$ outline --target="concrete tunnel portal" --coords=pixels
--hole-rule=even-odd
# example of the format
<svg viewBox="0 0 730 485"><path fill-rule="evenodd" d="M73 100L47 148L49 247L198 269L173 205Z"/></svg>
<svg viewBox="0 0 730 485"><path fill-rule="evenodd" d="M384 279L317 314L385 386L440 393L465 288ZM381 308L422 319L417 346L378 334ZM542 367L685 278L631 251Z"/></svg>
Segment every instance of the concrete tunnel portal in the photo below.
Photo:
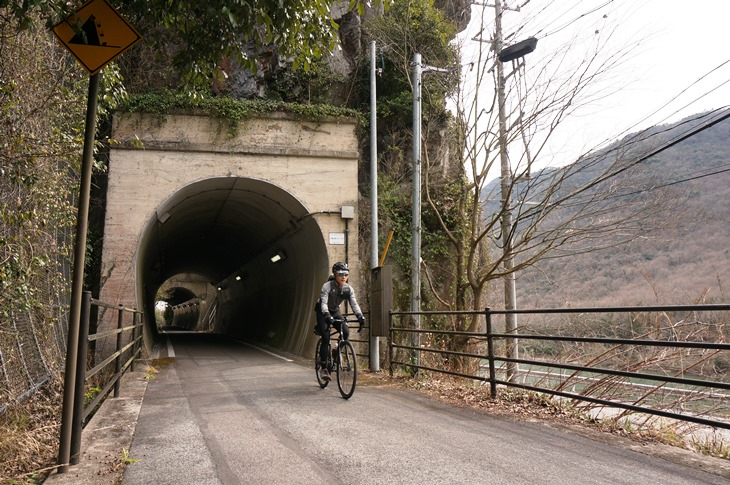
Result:
<svg viewBox="0 0 730 485"><path fill-rule="evenodd" d="M233 130L228 120L196 112L165 113L115 113L112 130L116 143L110 148L100 300L143 310L145 345L150 352L160 332L154 315L158 290L173 290L176 304L199 299L199 314L186 319L184 328L212 332L309 358L315 347L312 306L333 261L346 259L352 267L351 281L358 283L358 175L359 147L354 118L308 119L279 111L240 120ZM117 324L106 315L99 328L112 328ZM205 329L194 317L205 315Z"/></svg>
<svg viewBox="0 0 730 485"><path fill-rule="evenodd" d="M302 346L312 332L312 303L326 274L328 256L321 229L302 204L288 192L268 182L240 177L218 177L195 182L183 188L162 204L147 225L140 243L138 255L140 282L144 282L144 308L154 308L156 292L165 282L179 274L192 274L209 283L214 291L213 301L208 298L206 308L216 307L214 322L210 331L248 341L261 342L299 354L304 352Z"/></svg>

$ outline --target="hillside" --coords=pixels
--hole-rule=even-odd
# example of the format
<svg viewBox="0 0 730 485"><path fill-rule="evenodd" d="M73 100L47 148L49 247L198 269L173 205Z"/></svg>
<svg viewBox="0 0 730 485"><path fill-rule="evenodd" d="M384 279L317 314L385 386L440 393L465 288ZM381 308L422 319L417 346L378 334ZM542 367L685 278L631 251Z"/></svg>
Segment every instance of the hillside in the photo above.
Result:
<svg viewBox="0 0 730 485"><path fill-rule="evenodd" d="M671 213L660 215L668 227L612 249L599 250L569 257L544 260L517 275L517 290L518 306L522 308L542 307L631 305L638 304L686 304L694 302L727 302L730 295L730 182L730 120L725 120L636 165L631 175L632 180L642 179L648 196L663 192L679 204ZM664 140L685 132L693 121L688 121L652 129ZM657 144L658 135L651 143Z"/></svg>

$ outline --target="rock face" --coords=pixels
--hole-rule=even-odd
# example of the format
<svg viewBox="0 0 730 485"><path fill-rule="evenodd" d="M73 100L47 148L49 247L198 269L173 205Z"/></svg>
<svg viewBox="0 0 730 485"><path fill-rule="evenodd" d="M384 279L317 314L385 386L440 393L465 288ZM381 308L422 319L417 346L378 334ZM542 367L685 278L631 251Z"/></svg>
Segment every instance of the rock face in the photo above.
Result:
<svg viewBox="0 0 730 485"><path fill-rule="evenodd" d="M337 79L344 81L353 75L359 58L367 55L368 45L364 38L363 23L369 18L382 14L382 9L366 8L364 16L360 16L356 10L349 10L349 0L344 0L332 6L332 15L339 28L340 49L336 49L326 61L332 75ZM271 94L267 88L273 80L281 77L289 68L289 61L280 57L272 47L256 56L258 63L257 74L247 70L235 69L231 65L228 79L217 87L219 91L239 98L249 99L254 98L269 98ZM435 0L434 5L444 13L454 24L458 32L465 29L471 18L471 0ZM330 86L327 98L331 104L345 104L346 90L338 90L336 84ZM301 86L294 86L288 94L299 95L302 90Z"/></svg>
<svg viewBox="0 0 730 485"><path fill-rule="evenodd" d="M447 18L452 21L458 32L463 31L469 24L471 17L471 8L472 0L434 0L434 6L445 14Z"/></svg>

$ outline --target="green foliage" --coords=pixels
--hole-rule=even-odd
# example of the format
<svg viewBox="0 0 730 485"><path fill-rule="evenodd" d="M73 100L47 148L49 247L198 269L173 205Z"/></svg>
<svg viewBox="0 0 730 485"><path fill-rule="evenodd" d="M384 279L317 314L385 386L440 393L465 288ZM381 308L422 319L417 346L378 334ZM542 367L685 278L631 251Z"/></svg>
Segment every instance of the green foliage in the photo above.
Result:
<svg viewBox="0 0 730 485"><path fill-rule="evenodd" d="M365 27L381 48L378 57L379 66L382 70L382 75L378 82L379 118L387 123L393 118L406 125L409 118L402 118L403 115L409 115L412 107L412 84L410 77L412 70L411 62L414 53L420 53L424 64L443 68L456 67L458 63L458 52L451 43L456 34L455 27L434 4L433 0L395 1L385 16L373 18ZM423 111L424 121L427 121L431 113L442 113L445 109L445 96L453 91L457 85L456 72L448 75L443 73L422 76ZM364 72L362 77L363 91L368 89L367 85L368 79Z"/></svg>
<svg viewBox="0 0 730 485"><path fill-rule="evenodd" d="M13 0L0 0L0 9L6 9L10 15L6 17L7 22L11 22L21 30L36 29L41 23L38 18L47 18L49 27L51 24L51 18L49 15L63 11L66 11L66 2L55 0L25 0L21 1Z"/></svg>
<svg viewBox="0 0 730 485"><path fill-rule="evenodd" d="M177 93L166 91L129 96L118 107L119 111L154 113L162 115L175 112L199 111L208 115L225 119L229 121L233 132L237 127L238 123L244 120L278 111L283 111L308 120L319 120L331 118L359 118L360 114L355 110L322 104L316 105L289 103L267 100L240 100L232 98L202 98L190 96L184 93Z"/></svg>
<svg viewBox="0 0 730 485"><path fill-rule="evenodd" d="M317 61L330 53L338 41L336 24L330 13L330 2L323 0L262 1L256 0L209 0L205 2L193 2L182 0L120 0L113 5L143 36L142 44L152 51L168 53L182 85L190 88L210 85L211 79L221 79L223 71L220 66L224 60L232 60L236 65L256 70L256 53L274 50L283 58L292 60L293 68L308 72ZM0 9L5 9L21 29L38 29L42 24L48 29L71 14L79 6L65 0L0 0ZM366 0L351 0L349 8L364 12ZM388 0L376 4L388 6Z"/></svg>
<svg viewBox="0 0 730 485"><path fill-rule="evenodd" d="M80 71L59 61L62 54L47 35L19 31L13 22L5 22L0 28L4 34L0 62L0 110L2 122L0 126L0 264L0 314L6 316L14 304L14 311L37 309L41 312L49 294L62 290L64 283L60 274L61 265L70 255L70 228L75 224L74 193L83 137L85 80Z"/></svg>
<svg viewBox="0 0 730 485"><path fill-rule="evenodd" d="M394 279L394 302L395 308L408 308L408 301L410 293L410 283L411 247L412 236L411 231L411 207L410 192L403 190L401 184L388 173L382 173L378 179L379 216L382 221L386 221L387 228L394 231L394 236L389 248L386 261L396 269L397 273ZM379 241L379 247L384 247L386 234L382 234L383 241Z"/></svg>
<svg viewBox="0 0 730 485"><path fill-rule="evenodd" d="M274 45L282 57L292 56L295 68L300 66L307 71L312 63L334 47L336 39L336 25L331 21L328 2L317 0L302 0L283 2L273 2L213 0L203 3L174 0L127 0L120 7L153 47L162 50L168 49L170 45L185 46L175 52L173 62L185 85L208 85L212 74L220 73L219 64L225 58L231 59L239 65L255 69L255 60L250 56L251 48Z"/></svg>
<svg viewBox="0 0 730 485"><path fill-rule="evenodd" d="M415 52L420 53L424 64L441 67L457 66L458 53L450 43L457 30L431 0L395 1L386 14L369 20L364 28L379 48L376 58L381 74L377 79L378 117L379 211L383 227L395 230L395 236L389 250L388 259L397 272L395 293L396 307L407 308L410 291L412 215L411 150L412 146L413 106L412 70L411 61ZM461 171L454 182L450 175L446 175L444 180L426 177L423 182L429 186L438 214L424 202L422 210L422 257L428 267L437 270L431 274L436 285L447 282L448 267L453 259L453 251L438 220L438 216L445 217L448 224L455 227L463 223L461 210L456 203ZM438 133L447 121L445 99L457 84L455 74L431 73L422 77L422 111L424 126L434 130L423 129L425 151L440 142L438 136L429 138L429 133ZM364 111L369 110L369 62L363 62L356 76L357 105ZM424 308L435 303L427 297L430 292L424 291Z"/></svg>
<svg viewBox="0 0 730 485"><path fill-rule="evenodd" d="M100 387L96 386L92 386L85 392L84 397L84 406L88 406L93 400L102 390Z"/></svg>

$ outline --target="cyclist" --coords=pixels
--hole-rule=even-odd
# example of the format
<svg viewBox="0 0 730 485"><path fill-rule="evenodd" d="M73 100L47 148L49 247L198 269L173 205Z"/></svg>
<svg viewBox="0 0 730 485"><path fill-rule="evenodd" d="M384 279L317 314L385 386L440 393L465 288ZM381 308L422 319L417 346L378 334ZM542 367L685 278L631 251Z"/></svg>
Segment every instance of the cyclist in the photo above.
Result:
<svg viewBox="0 0 730 485"><path fill-rule="evenodd" d="M361 332L365 323L365 319L357 302L354 289L347 283L349 268L346 262L336 262L332 267L332 274L321 288L320 296L315 305L317 322L315 330L318 335L326 336L328 332L328 325L333 324L342 335L343 339L347 340L349 336L349 329L347 323L341 324L334 319L341 320L342 316L339 307L343 301L348 301L359 322L358 333ZM320 352L320 360L326 363L328 346L322 345ZM320 372L320 377L325 380L330 380L329 370L323 367Z"/></svg>

